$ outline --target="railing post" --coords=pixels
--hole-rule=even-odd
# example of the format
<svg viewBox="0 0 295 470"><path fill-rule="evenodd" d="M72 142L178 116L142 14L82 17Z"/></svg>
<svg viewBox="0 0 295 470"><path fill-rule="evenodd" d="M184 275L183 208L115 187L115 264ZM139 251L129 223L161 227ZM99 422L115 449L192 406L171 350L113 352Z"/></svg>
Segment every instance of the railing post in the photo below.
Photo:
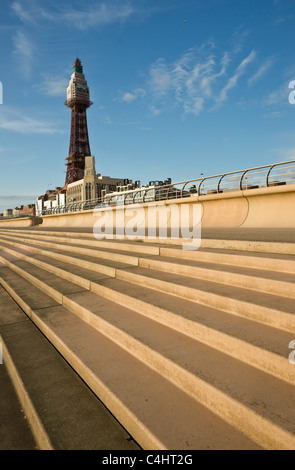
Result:
<svg viewBox="0 0 295 470"><path fill-rule="evenodd" d="M243 179L245 175L249 170L246 170L242 173L240 181L240 190L242 190L242 187Z"/></svg>
<svg viewBox="0 0 295 470"><path fill-rule="evenodd" d="M269 177L270 173L272 170L276 165L277 164L275 164L271 166L268 171L266 177L266 187L270 186L269 185Z"/></svg>

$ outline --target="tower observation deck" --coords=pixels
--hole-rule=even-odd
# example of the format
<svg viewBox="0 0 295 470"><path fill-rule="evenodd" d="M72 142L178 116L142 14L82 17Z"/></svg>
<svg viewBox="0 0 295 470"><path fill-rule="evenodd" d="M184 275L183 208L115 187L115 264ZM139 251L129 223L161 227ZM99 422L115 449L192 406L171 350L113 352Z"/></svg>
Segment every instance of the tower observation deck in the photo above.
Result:
<svg viewBox="0 0 295 470"><path fill-rule="evenodd" d="M67 98L65 105L71 109L71 126L69 152L66 162L67 167L65 185L72 183L82 178L83 178L85 165L85 156L91 156L88 132L86 111L92 104L90 97L89 88L83 72L83 68L80 60L76 58L73 68L73 72L67 90Z"/></svg>

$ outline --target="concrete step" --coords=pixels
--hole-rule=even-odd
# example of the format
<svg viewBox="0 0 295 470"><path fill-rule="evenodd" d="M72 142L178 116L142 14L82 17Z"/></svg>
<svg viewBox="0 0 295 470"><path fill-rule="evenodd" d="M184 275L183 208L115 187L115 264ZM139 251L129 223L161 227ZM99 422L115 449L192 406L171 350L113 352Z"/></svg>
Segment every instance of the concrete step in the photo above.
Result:
<svg viewBox="0 0 295 470"><path fill-rule="evenodd" d="M0 254L4 252L13 255L34 265L40 267L65 279L86 289L90 289L91 282L99 280L108 277L115 277L116 268L103 265L103 267L111 268L105 270L95 269L96 264L91 265L87 270L84 266L83 260L77 257L71 259L66 262L58 258L51 257L49 252L44 252L47 254L39 254L39 251L32 250L25 248L5 246L3 243L0 249ZM75 272L73 272L73 264L75 267Z"/></svg>
<svg viewBox="0 0 295 470"><path fill-rule="evenodd" d="M92 285L91 290L99 295L109 299L123 306L128 307L135 311L203 343L222 351L231 356L293 384L295 380L294 371L286 359L288 355L288 345L294 336L294 334L226 312L221 310L196 303L161 292L156 293L147 287L136 284L132 287L129 282L116 279L106 279Z"/></svg>
<svg viewBox="0 0 295 470"><path fill-rule="evenodd" d="M294 423L294 417L290 413L290 407L293 399L294 387L270 376L227 356L221 351L199 342L190 340L178 332L140 315L135 315L130 309L120 310L110 307L109 302L103 302L91 293L86 293L82 296L70 296L70 301L75 301L79 306L76 310L77 315L82 315L89 318L89 312L94 313L100 317L92 320L92 325L96 323L98 329L132 353L138 358L172 382L198 401L213 411L225 420L261 444L265 442L261 432L263 426L265 434L274 432L277 436L282 432L274 427L274 412L279 416L277 423L280 427L282 422L287 419ZM268 397L263 399L266 412L262 412L261 399L264 394ZM286 407L284 411L280 405L282 396ZM293 425L288 429L292 433ZM292 439L288 441L292 447ZM252 424L255 429L250 430ZM271 395L267 392L272 389ZM231 384L230 390L227 386Z"/></svg>
<svg viewBox="0 0 295 470"><path fill-rule="evenodd" d="M261 253L271 253L295 255L295 243L277 242L265 242L261 241L241 240L234 240L212 239L203 239L201 244L202 248L208 248L232 250L243 251L247 251Z"/></svg>
<svg viewBox="0 0 295 470"><path fill-rule="evenodd" d="M88 236L86 240L81 239L76 236L61 237L61 235L55 236L40 234L29 234L25 232L20 235L17 230L12 236L7 230L8 235L3 235L4 231L0 231L1 237L17 238L23 242L34 244L38 243L42 246L70 251L74 250L78 253L96 257L104 258L127 263L132 265L136 265L138 257L145 257L158 255L164 257L175 258L179 260L186 260L224 265L228 265L272 271L295 274L295 257L292 250L287 251L282 248L276 252L253 252L245 249L240 251L236 250L213 248L201 248L197 250L184 250L181 245L173 245L144 243L138 242L134 243L118 241L114 240L110 241L104 240L98 241L93 237ZM87 249L80 248L80 244L87 244ZM129 251L129 255L124 254L126 250ZM59 243L62 239L64 243Z"/></svg>
<svg viewBox="0 0 295 470"><path fill-rule="evenodd" d="M284 271L282 278L261 267L261 263L244 268L240 261L223 264L212 260L202 261L165 255L159 254L130 252L129 255L138 262L126 263L124 258L109 259L110 248L102 249L104 257L92 258L91 268L79 263L90 259L90 253L75 251L79 244L64 244L67 250L55 243L43 252L39 239L33 244L26 238L1 234L1 261L6 264L0 270L0 281L30 318L142 447L176 449L175 442L188 440L188 436L194 435L192 449L209 439L210 429L216 418L220 431L224 425L231 431L235 448L256 446L271 449L295 449L293 405L295 375L288 358L290 341L294 339L293 296L285 290L293 283L292 270L286 270L286 264L295 260L288 254L257 254L256 259L282 262ZM172 427L167 407L167 396L177 411L176 419L183 423L184 440L164 426ZM134 384L142 381L143 376L146 380L143 385L150 391L155 407L144 407ZM191 412L205 416L205 441L201 439L201 431L188 421ZM274 282L280 295L262 292L261 281ZM112 265L113 271L108 274L95 270L94 265ZM126 368L133 371L130 390L122 374ZM235 278L241 276L246 277L252 288L243 288ZM227 253L235 258L253 258L253 253ZM74 325L91 340L87 345L75 330ZM103 346L107 352L108 370L104 370L103 353ZM54 255L64 253L72 259L69 263ZM161 428L155 422L160 411L164 421ZM203 254L220 254L220 250L203 250ZM225 275L220 283L216 281L224 268ZM184 424L181 409L189 399L189 408L184 407ZM120 256L125 252L117 247L115 255ZM185 251L173 247L166 249L179 252ZM130 393L138 405L130 402ZM119 363L113 366L114 355ZM253 277L259 281L256 289ZM228 448L226 439L221 446ZM93 246L91 252L100 251Z"/></svg>
<svg viewBox="0 0 295 470"><path fill-rule="evenodd" d="M136 268L132 270L117 270L116 277L123 280L148 287L158 291L169 293L182 298L225 311L229 313L262 323L294 334L295 328L294 301L288 298L276 295L262 293L240 287L228 286L211 281L196 279L184 276L178 276L172 273L161 272L142 268Z"/></svg>
<svg viewBox="0 0 295 470"><path fill-rule="evenodd" d="M156 304L154 292L148 287L148 280L141 274L125 271L117 271L117 277L116 281L102 275L95 275L90 271L78 269L79 276L71 273L71 266L56 267L56 263L50 264L52 260L39 256L38 259L24 255L24 251L14 251L9 249L8 253L13 256L2 257L3 262L38 286L44 289L50 295L61 303L65 302L64 295L77 292L83 292L83 289L60 282L59 277L67 278L80 286L97 293L137 312L148 316L193 338L211 345L235 357L293 384L295 379L292 369L286 360L287 352L286 347L292 339L292 333L288 331L284 332L253 320L237 316L235 310L233 315L225 311L198 303L184 300L182 292L178 300L170 293L157 291ZM40 269L28 266L14 257L18 256L23 259L44 269ZM152 285L154 289L158 289L158 282ZM49 276L49 272L55 274ZM209 284L210 290L213 284Z"/></svg>
<svg viewBox="0 0 295 470"><path fill-rule="evenodd" d="M93 257L74 252L69 253L69 252L56 249L45 250L42 246L32 246L24 242L21 243L9 240L5 238L5 240L1 240L1 249L8 251L9 246L19 251L25 251L27 255L31 253L44 256L53 259L62 266L64 264L69 264L74 265L77 270L77 264L82 269L89 270L109 276L115 276L116 269L128 266L130 265L126 263L106 259L102 259L94 262Z"/></svg>
<svg viewBox="0 0 295 470"><path fill-rule="evenodd" d="M231 233L227 231L224 238L218 238L218 230L215 231L215 235L210 238L207 235L207 230L201 232L200 248L209 248L221 250L243 251L257 253L265 253L280 254L295 255L295 246L294 242L278 241L273 240L278 237L275 236L267 241L262 241L264 240L266 233L265 229L261 235L262 240L254 239L253 240L249 239L245 236L241 239L237 239L231 238ZM169 239L147 238L143 240L145 244L150 244L162 246L164 245L168 246L174 245L180 247L185 243L188 244L192 241L189 239ZM81 234L81 236L91 238L91 233ZM289 233L287 239L294 240L294 236ZM69 234L69 236L80 236L76 233L73 235Z"/></svg>
<svg viewBox="0 0 295 470"><path fill-rule="evenodd" d="M0 367L0 381L1 385L0 390L0 450L37 450L38 446L33 434L21 403L19 399L6 366L6 361L3 361L3 345L0 339L1 356ZM1 336L1 331L4 325L8 328L18 322L23 320L24 315L20 308L12 301L10 297L4 289L0 286L0 338Z"/></svg>
<svg viewBox="0 0 295 470"><path fill-rule="evenodd" d="M12 232L19 235L20 234L24 237L30 239L56 242L61 243L94 247L99 249L103 246L104 249L118 250L124 252L130 252L153 255L158 255L160 251L159 246L151 246L145 245L141 242L132 243L128 242L123 244L115 240L97 240L92 233L81 234L72 232L58 232L60 233L52 232L40 232L36 234L36 232L22 231L19 230L11 231L0 230L0 234L11 234Z"/></svg>
<svg viewBox="0 0 295 470"><path fill-rule="evenodd" d="M244 251L236 251L212 249L184 250L180 248L166 247L161 247L160 252L161 256L173 258L208 262L216 263L224 265L228 265L241 266L249 268L256 268L265 270L276 271L295 274L295 258L293 255L266 253L255 253Z"/></svg>
<svg viewBox="0 0 295 470"><path fill-rule="evenodd" d="M251 289L258 291L286 296L295 299L294 283L295 279L295 274L283 273L264 270L256 268L246 268L242 266L227 265L223 265L215 263L198 262L190 260L181 260L181 262L176 258L151 257L147 258L139 258L139 266L146 268L173 273L180 275L203 279L229 285Z"/></svg>
<svg viewBox="0 0 295 470"><path fill-rule="evenodd" d="M98 258L116 261L132 265L138 265L138 256L127 255L123 252L114 253L111 249L107 250L97 249L97 247L87 248L82 248L78 245L70 244L63 244L58 242L52 242L40 240L41 239L35 240L34 238L24 237L17 237L11 236L10 239L17 239L23 242L44 247L58 250L62 250L68 252L73 252L84 255L89 256L93 258Z"/></svg>
<svg viewBox="0 0 295 470"><path fill-rule="evenodd" d="M266 253L289 254L295 255L295 244L288 241L294 237L290 236L290 230L283 234L279 231L272 231L273 233L266 237L266 231L253 230L247 231L243 230L237 233L237 230L224 230L216 229L214 230L202 230L201 237L201 247L223 250L247 251L261 253ZM0 232L7 233L21 233L30 235L63 237L67 239L74 238L84 240L94 240L93 229L86 232L80 231L70 231L58 229L46 230L39 227L36 229L28 229L24 230L18 229L0 229ZM191 240L181 239L171 239L147 238L143 240L136 240L131 243L127 238L124 249L129 250L129 245L147 244L151 244L160 247L164 245L172 245L181 246L184 242L188 242ZM103 239L108 243L112 243L115 248L117 244L115 240ZM268 241L262 241L267 237ZM219 238L221 234L224 238ZM210 234L208 237L208 231Z"/></svg>
<svg viewBox="0 0 295 470"><path fill-rule="evenodd" d="M17 395L9 375L5 364L0 365L0 379L1 383L0 394L0 436L1 434L0 447L0 451L7 450L37 450L38 447Z"/></svg>
<svg viewBox="0 0 295 470"><path fill-rule="evenodd" d="M295 292L293 285L295 278L295 274L263 269L256 267L248 268L243 266L191 260L165 257L159 256L147 255L144 257L139 257L133 264L148 268L171 272L181 275L209 280L228 285L238 286L263 292L286 296L295 299ZM40 246L32 246L23 241L19 243L9 240L8 236L3 239L0 234L0 238L4 244L8 244L17 248L25 248L33 252L46 255L68 263L77 264L77 257L81 266L99 272L115 277L116 270L130 265L123 262L113 261L106 258L95 263L93 261L93 257L82 255L78 252L71 256L61 250L45 250Z"/></svg>
<svg viewBox="0 0 295 470"><path fill-rule="evenodd" d="M26 305L23 305L27 314L53 345L95 394L112 412L134 438L146 449L240 449L259 449L260 446L201 404L175 385L122 348L64 307L60 305L51 306L46 308L36 306L36 296L32 294L32 286L18 275L7 268L1 268L1 282L16 300L26 293ZM216 434L215 440L211 440L212 428ZM50 406L47 413L52 417ZM27 337L26 346L31 344ZM35 394L40 398L40 393ZM55 438L60 442L60 437ZM80 399L75 403L81 403ZM75 429L79 431L79 425Z"/></svg>
<svg viewBox="0 0 295 470"><path fill-rule="evenodd" d="M6 379L5 387L1 386L1 394L5 400L0 406L2 418L0 426L5 428L5 432L1 433L1 448L6 450L19 449L32 449L37 448L43 450L77 449L92 450L104 449L135 450L139 447L73 370L39 330L29 319L1 286L0 291L0 338L3 348L3 356L4 366L0 368L1 377ZM23 409L22 416L16 404ZM7 383L8 373L11 384ZM77 403L83 403L82 407L77 406ZM41 303L41 310L45 307ZM19 398L15 399L16 392ZM33 306L36 300L34 296Z"/></svg>
<svg viewBox="0 0 295 470"><path fill-rule="evenodd" d="M119 316L115 307L112 313L108 301L102 302L96 295L88 292L76 293L70 290L64 295L64 287L57 284L62 297L62 305L70 310L128 352L170 381L204 406L208 407L228 423L236 427L261 445L271 440L272 444L281 446L283 439L292 446L292 435L289 428L282 429L280 423L287 419L283 417L286 413L285 406L289 409L289 404L294 391L292 386L259 371L199 342L190 340L185 336L141 315L137 315L132 311L120 308ZM253 406L256 397L262 393L262 382L266 387L264 394L271 386L274 391L274 403L270 398L265 406L269 413L267 417L259 415L260 406ZM37 275L35 267L25 266L23 261L18 261L18 270L26 268L26 273L32 269L33 273ZM278 388L284 395L284 403L283 410L278 407ZM218 378L217 370L227 370L231 371L223 382L223 374ZM234 392L229 393L227 389L227 382L235 383ZM275 408L279 418L275 424L272 418ZM238 384L234 381L239 377L238 370L244 379L238 378ZM268 435L275 432L276 436L275 440ZM52 295L51 286L48 295ZM97 316L97 304L100 317ZM212 364L219 364L215 368ZM247 401L243 402L247 394ZM252 384L258 384L257 388ZM55 300L59 297L54 295Z"/></svg>

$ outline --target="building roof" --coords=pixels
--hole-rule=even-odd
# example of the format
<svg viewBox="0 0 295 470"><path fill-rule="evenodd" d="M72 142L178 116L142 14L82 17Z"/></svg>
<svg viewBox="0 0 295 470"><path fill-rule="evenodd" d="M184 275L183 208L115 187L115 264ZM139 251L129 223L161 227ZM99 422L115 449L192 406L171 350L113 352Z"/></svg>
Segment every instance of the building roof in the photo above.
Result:
<svg viewBox="0 0 295 470"><path fill-rule="evenodd" d="M73 72L82 73L83 73L83 68L81 62L79 58L76 58L73 68Z"/></svg>

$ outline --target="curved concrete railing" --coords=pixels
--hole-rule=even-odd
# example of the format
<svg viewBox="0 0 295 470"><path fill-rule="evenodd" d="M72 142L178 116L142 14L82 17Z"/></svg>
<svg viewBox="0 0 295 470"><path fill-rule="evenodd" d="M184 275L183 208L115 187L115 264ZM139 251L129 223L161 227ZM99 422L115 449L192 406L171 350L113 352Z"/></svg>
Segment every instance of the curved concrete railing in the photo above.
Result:
<svg viewBox="0 0 295 470"><path fill-rule="evenodd" d="M147 215L148 208L152 206L179 206L183 204L191 206L196 204L201 206L201 228L295 228L295 184L291 185L253 189L201 196L192 196L188 198L165 200L158 203L145 203L140 205ZM61 227L90 228L108 212L113 215L113 227L116 228L116 216L124 209L128 215L124 215L125 225L131 217L130 212L136 206L117 206L105 209L99 209L42 216L42 218L29 218L5 220L0 221L0 227L26 227L42 223L42 227Z"/></svg>

